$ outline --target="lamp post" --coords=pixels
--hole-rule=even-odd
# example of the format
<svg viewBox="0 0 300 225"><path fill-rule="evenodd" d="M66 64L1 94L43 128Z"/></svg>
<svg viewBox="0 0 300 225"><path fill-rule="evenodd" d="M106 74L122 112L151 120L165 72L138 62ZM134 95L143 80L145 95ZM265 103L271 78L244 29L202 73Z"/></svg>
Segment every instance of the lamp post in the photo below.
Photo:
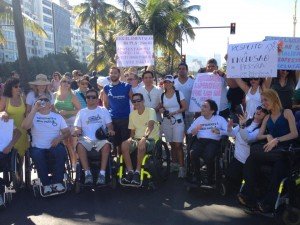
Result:
<svg viewBox="0 0 300 225"><path fill-rule="evenodd" d="M94 36L94 70L96 70L96 64L95 60L97 57L97 11L99 4L98 0L92 0L92 7L94 11L94 33L95 31Z"/></svg>
<svg viewBox="0 0 300 225"><path fill-rule="evenodd" d="M293 37L297 36L296 35L296 31L297 17L297 0L295 0L294 10L293 23Z"/></svg>

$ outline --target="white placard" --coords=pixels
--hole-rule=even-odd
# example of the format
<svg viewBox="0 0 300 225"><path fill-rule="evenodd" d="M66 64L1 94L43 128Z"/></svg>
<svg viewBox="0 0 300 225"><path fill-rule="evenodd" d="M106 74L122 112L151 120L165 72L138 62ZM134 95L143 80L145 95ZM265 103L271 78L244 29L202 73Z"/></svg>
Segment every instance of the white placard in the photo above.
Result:
<svg viewBox="0 0 300 225"><path fill-rule="evenodd" d="M200 73L195 76L197 77L196 78L193 87L190 102L189 111L192 112L200 112L201 110L201 106L205 100L210 99L214 100L217 104L219 109L221 99L222 87L222 79L220 76L212 74L213 73Z"/></svg>
<svg viewBox="0 0 300 225"><path fill-rule="evenodd" d="M267 40L275 40L279 41L282 45L281 48L282 46L281 52L279 52L277 69L282 70L300 70L300 38L290 37L272 37L268 36L264 39Z"/></svg>
<svg viewBox="0 0 300 225"><path fill-rule="evenodd" d="M8 145L11 141L13 137L13 132L14 126L12 118L11 120L10 118L8 122L4 122L4 121L0 119L0 151L1 153L4 149L4 148L8 146Z"/></svg>
<svg viewBox="0 0 300 225"><path fill-rule="evenodd" d="M118 36L116 40L117 62L117 66L120 67L147 66L154 65L153 50L153 36L151 35L138 35L136 36Z"/></svg>
<svg viewBox="0 0 300 225"><path fill-rule="evenodd" d="M272 77L277 77L278 50L277 45L278 41L274 40L272 41L254 42L250 43L234 44L228 46L227 73L227 78L249 78L253 77L257 78Z"/></svg>

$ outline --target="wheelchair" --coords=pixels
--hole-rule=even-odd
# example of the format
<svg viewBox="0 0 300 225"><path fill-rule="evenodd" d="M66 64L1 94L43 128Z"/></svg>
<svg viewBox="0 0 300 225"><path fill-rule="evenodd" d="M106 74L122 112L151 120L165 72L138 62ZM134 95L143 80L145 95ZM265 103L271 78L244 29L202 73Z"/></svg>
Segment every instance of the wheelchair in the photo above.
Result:
<svg viewBox="0 0 300 225"><path fill-rule="evenodd" d="M196 178L191 164L190 153L193 142L197 140L197 136L189 135L188 140L186 153L185 157L186 175L186 179L185 183L186 189L189 192L195 189L208 190L217 190L221 196L225 196L227 194L228 190L225 173L231 160L233 156L234 148L234 143L225 135L221 137L220 141L220 148L214 160L214 164L212 181L210 184L206 184L206 180L208 179L208 175L207 168L204 161L201 157L199 158L200 162L200 178L199 182L195 182Z"/></svg>
<svg viewBox="0 0 300 225"><path fill-rule="evenodd" d="M97 176L98 176L100 170L101 154L101 149L98 153L94 148L90 151L87 151L87 153L88 161L93 178L93 184L84 184L85 176L84 171L80 162L80 159L76 166L75 188L75 193L80 193L83 188L100 188L109 186L113 189L115 189L117 185L116 170L117 172L116 165L116 160L113 154L113 148L111 148L111 151L108 158L108 163L106 169L106 174L105 178L106 180L106 184L104 185L95 185Z"/></svg>
<svg viewBox="0 0 300 225"><path fill-rule="evenodd" d="M67 154L66 160L65 163L65 169L63 181L63 184L65 188L64 191L60 192L53 192L50 194L45 195L43 192L43 185L40 179L37 175L35 176L38 178L32 179L32 170L36 175L37 174L36 166L35 165L30 155L29 151L26 152L25 157L25 177L27 187L32 187L33 193L35 197L49 197L58 195L63 194L72 189L72 182L73 184L72 178L70 158L68 154L68 152L65 146L63 145L64 148ZM46 163L48 166L48 176L50 179L53 177L54 167L54 165L53 167L55 161L54 157L50 155L49 151L47 151L46 159Z"/></svg>
<svg viewBox="0 0 300 225"><path fill-rule="evenodd" d="M289 147L282 152L283 156L287 159L289 165L289 171L287 177L283 178L278 188L278 192L276 201L273 209L271 213L266 213L258 212L258 213L268 217L275 218L279 224L292 225L300 225L300 142L295 145ZM261 169L264 178L268 177L271 171L269 166L262 166ZM265 187L267 182L264 182L256 191L258 195L261 193L265 193ZM240 188L241 193L245 184L245 180L244 179ZM255 213L249 209L245 208L245 211L251 214Z"/></svg>
<svg viewBox="0 0 300 225"><path fill-rule="evenodd" d="M122 182L122 178L126 176L126 166L122 155L117 158L117 164L118 170L117 174L118 178L118 182L121 186L128 187L134 187L136 188L147 187L150 189L156 189L159 184L167 180L170 174L170 152L167 144L160 139L156 141L153 151L152 149L149 153L146 153L142 161L140 176L140 181L141 181L139 185L129 184ZM137 158L137 150L130 154L132 163L135 167Z"/></svg>
<svg viewBox="0 0 300 225"><path fill-rule="evenodd" d="M0 188L3 199L5 205L10 203L12 199L12 194L19 190L22 184L22 167L21 158L16 149L13 148L9 154L4 158L0 159L0 170L3 174L3 179L1 180L0 178L0 183L1 187Z"/></svg>

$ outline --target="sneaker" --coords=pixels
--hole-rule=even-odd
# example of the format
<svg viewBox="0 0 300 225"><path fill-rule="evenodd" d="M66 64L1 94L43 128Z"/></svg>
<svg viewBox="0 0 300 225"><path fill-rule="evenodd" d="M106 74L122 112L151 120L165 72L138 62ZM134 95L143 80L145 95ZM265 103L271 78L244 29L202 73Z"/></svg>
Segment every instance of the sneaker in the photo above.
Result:
<svg viewBox="0 0 300 225"><path fill-rule="evenodd" d="M53 187L54 191L59 192L64 192L65 190L65 188L63 184L61 183L56 183L58 184L54 184Z"/></svg>
<svg viewBox="0 0 300 225"><path fill-rule="evenodd" d="M178 178L185 178L186 174L185 169L184 167L179 167Z"/></svg>
<svg viewBox="0 0 300 225"><path fill-rule="evenodd" d="M0 207L4 207L5 206L4 201L2 195L0 195Z"/></svg>
<svg viewBox="0 0 300 225"><path fill-rule="evenodd" d="M93 184L93 176L91 174L87 174L86 176L85 174L85 180L84 184L88 185Z"/></svg>
<svg viewBox="0 0 300 225"><path fill-rule="evenodd" d="M170 165L170 170L171 174L173 172L178 172L179 171L179 167L178 163L175 163L171 162Z"/></svg>
<svg viewBox="0 0 300 225"><path fill-rule="evenodd" d="M126 175L123 179L122 177L122 182L127 183L131 183L132 179L133 179L133 175L134 175L133 171L129 171L129 173L128 171Z"/></svg>
<svg viewBox="0 0 300 225"><path fill-rule="evenodd" d="M141 181L140 180L140 173L136 172L133 174L133 177L131 183L132 184L136 185L140 185Z"/></svg>
<svg viewBox="0 0 300 225"><path fill-rule="evenodd" d="M104 185L106 183L105 176L101 174L100 173L96 182L96 185Z"/></svg>
<svg viewBox="0 0 300 225"><path fill-rule="evenodd" d="M43 191L44 195L48 195L52 193L52 189L50 185L47 185L43 187Z"/></svg>

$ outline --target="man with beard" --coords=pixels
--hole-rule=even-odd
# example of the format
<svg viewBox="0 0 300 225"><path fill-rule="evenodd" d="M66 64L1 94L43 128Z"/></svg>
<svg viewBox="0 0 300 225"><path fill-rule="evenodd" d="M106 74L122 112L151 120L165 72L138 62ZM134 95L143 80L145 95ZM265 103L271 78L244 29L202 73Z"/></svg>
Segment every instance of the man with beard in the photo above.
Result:
<svg viewBox="0 0 300 225"><path fill-rule="evenodd" d="M103 100L103 105L108 109L111 116L114 129L115 133L115 138L114 143L116 147L119 147L119 152L122 142L126 140L130 137L130 132L128 128L129 117L130 109L130 104L129 104L132 94L131 85L120 81L120 69L117 67L111 67L109 72L109 76L112 82L104 87Z"/></svg>

